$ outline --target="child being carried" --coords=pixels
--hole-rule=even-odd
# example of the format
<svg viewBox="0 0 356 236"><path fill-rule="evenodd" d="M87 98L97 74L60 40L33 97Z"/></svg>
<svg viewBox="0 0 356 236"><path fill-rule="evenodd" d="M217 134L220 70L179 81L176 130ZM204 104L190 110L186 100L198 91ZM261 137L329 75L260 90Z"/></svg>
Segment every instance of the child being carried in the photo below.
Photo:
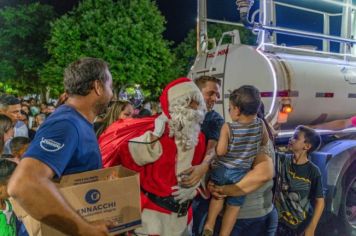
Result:
<svg viewBox="0 0 356 236"><path fill-rule="evenodd" d="M251 168L253 162L261 146L267 145L268 139L267 132L262 120L257 117L257 113L261 103L260 93L256 87L245 85L233 91L230 96L229 112L232 122L223 124L216 150L217 156L212 165L212 169L210 175L211 180L217 185L224 185L237 183L244 177ZM223 217L221 230L219 235L222 236L224 235L229 236L236 221L240 209L245 199L244 195L239 197L228 197L225 199L220 199L212 198L210 202L208 216L206 223L204 227L203 236L209 236L213 235L213 231L216 219L218 215L223 208L225 201L226 207Z"/></svg>

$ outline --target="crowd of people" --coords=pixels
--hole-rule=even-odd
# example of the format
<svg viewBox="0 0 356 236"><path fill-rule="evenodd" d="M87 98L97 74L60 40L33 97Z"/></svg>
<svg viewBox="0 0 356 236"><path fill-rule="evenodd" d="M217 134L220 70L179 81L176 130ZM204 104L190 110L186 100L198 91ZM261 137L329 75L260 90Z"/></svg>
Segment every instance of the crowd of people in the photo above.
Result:
<svg viewBox="0 0 356 236"><path fill-rule="evenodd" d="M53 181L65 175L114 166L119 164L140 173L142 220L142 226L127 234L132 235L191 236L266 235L314 235L324 208L324 198L320 170L309 159L309 155L320 146L321 140L317 132L309 127L299 125L289 143L289 153L276 152L274 145L275 132L264 116L264 108L258 89L246 84L232 91L229 98L229 114L232 122L227 122L213 109L220 96L221 80L211 76L202 76L196 79L180 78L172 81L163 89L159 102L146 103L139 111L128 101L113 98L112 78L108 64L103 60L95 58L83 58L70 64L64 73L64 84L65 92L58 101L56 107L52 104L36 104L35 99L25 100L6 94L0 96L0 208L0 236L38 235L39 228L28 227L24 219L16 215L12 208L12 201L16 202L32 217L68 235L100 236L109 234L107 222L90 223L77 214L67 203ZM345 120L324 124L328 128L347 128L356 124L355 117ZM320 125L312 128L324 128Z"/></svg>

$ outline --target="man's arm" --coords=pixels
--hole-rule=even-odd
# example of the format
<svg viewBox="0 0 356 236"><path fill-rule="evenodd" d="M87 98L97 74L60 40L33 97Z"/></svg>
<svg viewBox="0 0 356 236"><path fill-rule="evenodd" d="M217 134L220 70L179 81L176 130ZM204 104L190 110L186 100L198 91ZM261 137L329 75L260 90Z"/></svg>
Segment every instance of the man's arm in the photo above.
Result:
<svg viewBox="0 0 356 236"><path fill-rule="evenodd" d="M351 118L348 119L336 120L320 124L316 125L309 126L312 128L315 129L335 130L340 130L352 127L353 126L352 123Z"/></svg>
<svg viewBox="0 0 356 236"><path fill-rule="evenodd" d="M306 229L305 232L305 236L314 236L315 231L322 214L324 209L325 203L324 198L316 198L315 201L315 207L314 211L313 216L310 223Z"/></svg>
<svg viewBox="0 0 356 236"><path fill-rule="evenodd" d="M60 193L58 189L51 180L53 178L54 174L53 170L43 163L33 158L24 158L17 167L10 180L8 186L8 194L15 199L26 212L34 218L63 232L69 235L108 235L106 226L102 224L93 225L88 223L71 208Z"/></svg>
<svg viewBox="0 0 356 236"><path fill-rule="evenodd" d="M256 157L254 164L253 169L246 174L241 180L241 181L235 184L220 186L215 185L210 182L209 185L209 189L215 197L232 196L242 196L250 193L256 190L261 187L265 183L273 178L274 170L273 161L268 155L261 151Z"/></svg>
<svg viewBox="0 0 356 236"><path fill-rule="evenodd" d="M207 120L204 127L202 131L205 135L208 141L206 148L205 156L202 163L200 165L196 165L184 171L183 174L189 176L186 178L184 178L181 184L188 187L195 186L203 177L207 173L209 169L210 164L212 160L216 155L216 150L215 150L218 141L221 128L224 124L224 119L219 115L215 113L216 115Z"/></svg>
<svg viewBox="0 0 356 236"><path fill-rule="evenodd" d="M215 140L210 139L207 144L206 153L202 163L199 165L193 166L183 172L184 175L188 175L189 177L183 179L181 183L184 186L195 186L208 171L209 169L210 164L213 158L216 154L215 152L215 148L217 144L217 141Z"/></svg>

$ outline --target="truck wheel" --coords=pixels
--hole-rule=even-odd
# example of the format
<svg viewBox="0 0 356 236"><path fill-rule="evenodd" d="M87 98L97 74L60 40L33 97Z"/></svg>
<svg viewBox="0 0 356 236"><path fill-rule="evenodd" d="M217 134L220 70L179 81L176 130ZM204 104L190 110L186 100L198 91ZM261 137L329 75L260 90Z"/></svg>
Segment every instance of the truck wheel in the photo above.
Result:
<svg viewBox="0 0 356 236"><path fill-rule="evenodd" d="M356 170L356 163L354 163L349 169L345 175L344 178L342 199L339 214L339 219L341 224L342 222L342 228L343 226L344 230L345 235L352 235L352 233L356 234Z"/></svg>

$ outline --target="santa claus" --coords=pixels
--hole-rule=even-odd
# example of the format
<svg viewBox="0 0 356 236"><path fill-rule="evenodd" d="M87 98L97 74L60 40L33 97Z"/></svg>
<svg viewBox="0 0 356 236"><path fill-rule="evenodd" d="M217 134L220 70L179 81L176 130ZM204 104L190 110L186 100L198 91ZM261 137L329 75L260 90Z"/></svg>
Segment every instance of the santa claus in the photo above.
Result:
<svg viewBox="0 0 356 236"><path fill-rule="evenodd" d="M136 230L136 234L169 236L188 235L188 227L191 217L191 201L196 195L198 186L180 186L180 180L185 177L180 174L189 168L202 162L205 152L205 137L200 131L200 125L203 121L205 113L205 103L200 91L193 81L187 78L180 78L168 84L163 91L160 100L163 113L157 117L149 118L125 120L114 122L99 138L99 142L102 153L104 167L121 164L140 173L142 209L142 227Z"/></svg>

